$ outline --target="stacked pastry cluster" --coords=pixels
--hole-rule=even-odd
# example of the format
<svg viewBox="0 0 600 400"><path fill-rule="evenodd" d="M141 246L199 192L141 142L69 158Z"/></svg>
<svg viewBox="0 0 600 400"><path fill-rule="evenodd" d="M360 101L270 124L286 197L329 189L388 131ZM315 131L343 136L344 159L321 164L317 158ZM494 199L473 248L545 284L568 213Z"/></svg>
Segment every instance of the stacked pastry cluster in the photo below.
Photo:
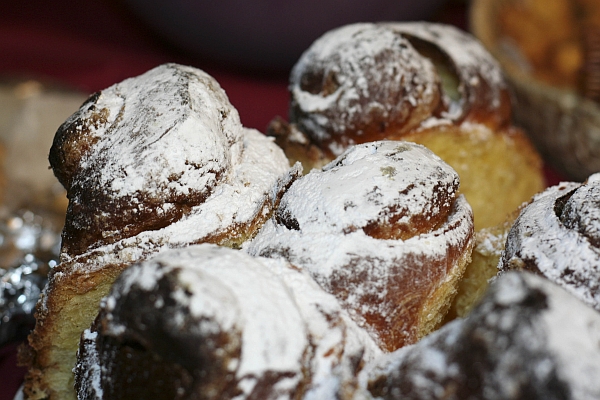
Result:
<svg viewBox="0 0 600 400"><path fill-rule="evenodd" d="M461 190L473 208L477 230L503 223L507 215L544 187L540 158L522 131L512 126L509 94L499 65L477 40L458 29L444 25L420 23L351 24L329 32L318 39L301 57L290 74L290 124L276 118L268 130L290 158L300 160L308 171L332 160L353 144L385 139L413 141L427 146L454 168L461 176Z"/></svg>
<svg viewBox="0 0 600 400"><path fill-rule="evenodd" d="M529 242L527 211L546 195L538 195L520 214L515 225L507 221L499 231L474 232L477 218L463 192L461 173L422 144L376 136L359 144L362 133L318 141L298 132L301 124L280 125L290 138L302 138L285 149L318 156L323 166L302 174L299 162L292 166L273 139L241 126L238 115L215 80L197 69L167 64L93 95L58 131L50 156L53 170L67 190L69 201L59 266L53 269L38 309L38 320L24 358L30 367L24 391L27 398L74 399L247 399L506 398L591 398L600 396L598 385L590 376L600 370L599 314L584 302L598 287L577 265L562 263L554 274L545 254L537 269L516 238ZM471 38L450 28L434 25L361 24L340 29L351 38L372 38L347 47L330 42L332 49L375 51L376 66L399 79L395 95L411 138L426 133L459 150L464 163L476 143L491 143L489 153L504 157L514 153L522 162L525 182L540 172L529 147L521 149L513 139L522 135L508 127L503 82L484 78L497 73L494 64L472 60L453 64L458 98L440 90L440 67L412 52L417 47L447 61L454 50L440 51L432 42L466 40L467 54L480 53ZM503 235L512 226L501 269L527 268L538 273L510 271L501 273L467 317L443 326L476 247L485 260L482 237L495 236L498 250L504 247ZM597 237L597 202L593 201L598 178L557 190L565 195L545 206L544 223L567 227L574 243ZM363 108L380 116L391 114L377 102L345 103L348 110ZM343 85L343 75L324 74L329 91ZM410 62L422 63L407 77L401 69ZM558 253L563 240L551 238L550 253ZM316 113L305 118L330 126L322 114ZM478 291L487 288L487 278L475 279ZM386 63L386 56L399 56L395 68ZM481 75L461 75L472 65ZM586 355L583 365L574 362L582 350ZM389 121L390 126L403 127L405 122ZM463 308L470 311L477 294ZM379 36L396 44L373 41ZM424 70L432 82L419 78ZM497 176L507 173L502 163ZM569 290L575 278L582 282Z"/></svg>
<svg viewBox="0 0 600 400"><path fill-rule="evenodd" d="M29 339L30 345L23 357L30 367L26 379L25 393L30 398L73 398L73 368L81 332L88 327L97 313L99 301L108 291L115 278L129 265L166 250L203 242L235 247L254 234L275 208L284 189L298 172L290 168L282 150L261 133L242 127L238 114L216 81L201 70L167 63L138 77L126 80L92 96L58 129L50 153L50 162L54 173L66 189L69 202L63 233L59 265L51 271L48 284L37 307L37 324Z"/></svg>
<svg viewBox="0 0 600 400"><path fill-rule="evenodd" d="M399 350L383 345L381 327L362 323L369 318L355 314L375 315L390 300L388 290L393 288L396 300L418 295L417 281L394 284L388 277L416 267L402 260L402 265L384 272L385 258L379 247L367 256L360 239L364 229L337 238L325 229L316 230L310 223L319 212L309 213L307 218L294 218L291 202L314 204L293 193L329 170L344 181L343 166L375 161L359 153L373 153L373 146L386 146L390 141L357 147L319 173L315 171L296 181L284 196L280 207L249 247L265 249L271 258L253 257L244 252L204 244L170 252L125 270L103 302L97 319L82 337L76 371L76 385L80 399L155 398L199 398L430 399L498 398L507 399L590 399L600 395L597 376L600 371L600 307L596 292L598 257L568 258L568 250L586 253L598 247L591 238L597 236L599 205L594 195L600 188L600 176L594 176L584 184L561 184L538 195L524 208L510 232L501 275L493 281L482 300L466 318L455 320L411 345L405 342ZM360 278L353 281L344 275L344 270L328 262L338 250L353 261L344 266ZM393 143L402 153L426 150L410 143ZM429 249L436 232L425 236L419 246ZM380 287L369 279L369 272L374 272L385 281ZM320 241L328 244L324 259L314 259L321 248ZM384 240L388 252L399 256L392 240ZM372 268L361 268L360 255L366 257ZM400 316L404 324L412 322L410 313ZM532 273L509 271L526 266ZM421 264L418 274L422 280L427 272ZM356 303L348 302L347 294L354 293ZM539 220L552 229L540 231ZM354 252L346 247L345 239L354 244ZM528 243L533 231L543 232ZM425 256L416 251L411 254L417 259ZM314 241L301 237L312 232ZM326 189L332 182L320 178ZM333 273L327 282L325 272ZM454 218L461 221L460 212Z"/></svg>
<svg viewBox="0 0 600 400"><path fill-rule="evenodd" d="M590 399L600 397L600 386L597 377L600 372L600 298L598 294L599 278L600 186L600 175L594 174L584 183L566 182L549 188L533 197L520 211L506 237L506 246L498 266L500 273L491 283L483 298L466 318L456 319L417 343L380 357L361 372L360 383L377 399L463 399L468 398L513 399Z"/></svg>
<svg viewBox="0 0 600 400"><path fill-rule="evenodd" d="M471 210L463 196L458 195L458 175L428 149L414 143L385 141L356 146L321 171L314 171L294 181L284 194L273 216L239 252L204 245L165 253L126 270L114 285L90 331L84 333L75 374L79 399L146 398L175 398L180 391L184 399L202 392L203 398L354 398L360 391L356 373L382 353L413 343L439 326L453 296L472 250L473 222ZM269 258L251 257L260 254Z"/></svg>

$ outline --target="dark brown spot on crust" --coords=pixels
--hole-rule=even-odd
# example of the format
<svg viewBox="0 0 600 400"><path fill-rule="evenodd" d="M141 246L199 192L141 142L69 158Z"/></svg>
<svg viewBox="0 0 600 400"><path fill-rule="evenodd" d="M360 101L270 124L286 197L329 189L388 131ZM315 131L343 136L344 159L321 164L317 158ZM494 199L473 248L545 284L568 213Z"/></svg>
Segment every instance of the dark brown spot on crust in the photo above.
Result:
<svg viewBox="0 0 600 400"><path fill-rule="evenodd" d="M330 70L328 71L310 69L301 76L300 84L300 88L304 91L314 95L318 94L324 97L326 97L334 93L339 88L339 84L336 73Z"/></svg>

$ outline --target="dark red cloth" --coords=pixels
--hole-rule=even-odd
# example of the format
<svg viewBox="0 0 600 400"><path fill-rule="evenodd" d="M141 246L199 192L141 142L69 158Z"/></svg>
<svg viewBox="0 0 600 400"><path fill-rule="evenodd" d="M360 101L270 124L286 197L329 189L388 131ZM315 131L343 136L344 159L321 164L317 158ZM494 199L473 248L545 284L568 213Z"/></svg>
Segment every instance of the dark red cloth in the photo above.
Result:
<svg viewBox="0 0 600 400"><path fill-rule="evenodd" d="M21 367L17 367L17 348L20 343L11 343L0 348L0 400L12 400L22 382L25 371L25 368Z"/></svg>
<svg viewBox="0 0 600 400"><path fill-rule="evenodd" d="M263 131L274 115L286 116L288 99L287 88L287 72L259 73L236 70L234 66L213 66L210 61L189 57L163 42L141 23L125 8L118 2L109 0L88 2L69 0L46 1L42 0L29 0L25 2L3 2L0 17L0 75L19 78L29 77L57 83L90 93L107 87L126 78L138 75L164 62L175 62L200 67L215 77L225 90L234 106L239 110L244 125Z"/></svg>

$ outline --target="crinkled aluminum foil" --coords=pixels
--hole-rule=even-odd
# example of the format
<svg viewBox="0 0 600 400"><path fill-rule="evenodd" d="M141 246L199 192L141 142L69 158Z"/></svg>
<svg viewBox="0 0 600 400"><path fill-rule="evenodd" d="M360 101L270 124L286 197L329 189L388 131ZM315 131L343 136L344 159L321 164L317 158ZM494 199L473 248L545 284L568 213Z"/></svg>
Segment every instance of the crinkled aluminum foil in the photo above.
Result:
<svg viewBox="0 0 600 400"><path fill-rule="evenodd" d="M0 212L0 346L9 342L24 339L34 325L35 320L33 315L36 303L47 280L48 271L58 263L60 246L60 230L53 218L28 210L24 210L17 212Z"/></svg>

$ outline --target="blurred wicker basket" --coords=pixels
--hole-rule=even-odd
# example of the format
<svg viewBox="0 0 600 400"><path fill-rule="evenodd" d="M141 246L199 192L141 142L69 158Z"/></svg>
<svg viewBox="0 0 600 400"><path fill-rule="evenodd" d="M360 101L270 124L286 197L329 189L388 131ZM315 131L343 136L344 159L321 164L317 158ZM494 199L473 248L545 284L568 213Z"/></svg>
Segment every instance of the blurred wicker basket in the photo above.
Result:
<svg viewBox="0 0 600 400"><path fill-rule="evenodd" d="M488 49L497 59L503 68L514 95L513 106L514 122L526 130L547 163L570 179L581 181L587 178L592 173L600 171L600 105L579 95L576 91L552 86L535 78L526 71L500 33L498 25L498 15L500 6L511 0L472 0L469 19L471 31Z"/></svg>

